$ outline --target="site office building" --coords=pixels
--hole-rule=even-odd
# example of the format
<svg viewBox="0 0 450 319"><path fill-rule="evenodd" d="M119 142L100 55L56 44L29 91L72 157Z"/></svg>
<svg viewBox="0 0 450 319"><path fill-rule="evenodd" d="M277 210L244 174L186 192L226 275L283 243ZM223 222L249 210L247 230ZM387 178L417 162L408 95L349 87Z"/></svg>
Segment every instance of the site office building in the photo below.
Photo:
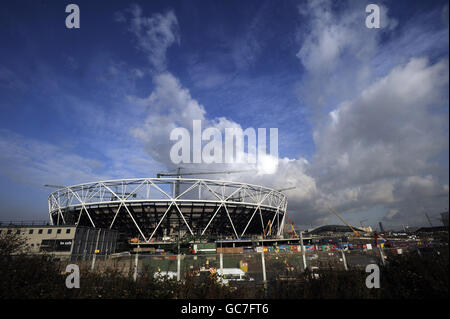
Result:
<svg viewBox="0 0 450 319"><path fill-rule="evenodd" d="M118 236L118 232L115 230L85 227L72 225L61 225L57 226L51 225L0 225L0 237L10 234L19 235L26 240L26 252L33 254L51 254L63 259L86 259L91 258L93 254L105 255L109 255L115 252Z"/></svg>

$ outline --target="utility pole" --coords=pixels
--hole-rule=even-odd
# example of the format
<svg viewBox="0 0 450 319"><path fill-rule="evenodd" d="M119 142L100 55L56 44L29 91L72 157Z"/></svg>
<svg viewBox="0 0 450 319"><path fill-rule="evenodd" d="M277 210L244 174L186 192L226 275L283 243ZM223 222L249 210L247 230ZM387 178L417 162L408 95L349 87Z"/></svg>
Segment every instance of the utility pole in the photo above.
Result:
<svg viewBox="0 0 450 319"><path fill-rule="evenodd" d="M177 256L177 281L180 281L181 279L181 256L179 253Z"/></svg>
<svg viewBox="0 0 450 319"><path fill-rule="evenodd" d="M91 271L93 271L95 267L96 255L94 252L91 266Z"/></svg>
<svg viewBox="0 0 450 319"><path fill-rule="evenodd" d="M348 270L348 268L346 260L345 253L343 249L341 249L342 256L343 260L344 267L347 272Z"/></svg>
<svg viewBox="0 0 450 319"><path fill-rule="evenodd" d="M267 286L266 271L265 263L264 252L264 244L262 241L262 249L261 253L262 263L263 279L264 287L266 291Z"/></svg>
<svg viewBox="0 0 450 319"><path fill-rule="evenodd" d="M180 246L179 237L177 239L178 248L177 261L177 281L180 281L181 278L180 277L181 259L180 250Z"/></svg>
<svg viewBox="0 0 450 319"><path fill-rule="evenodd" d="M381 245L379 245L378 248L379 248L380 256L383 266L385 265L385 259Z"/></svg>
<svg viewBox="0 0 450 319"><path fill-rule="evenodd" d="M139 256L138 258L140 248L140 244L139 246L138 244L136 253L135 258L135 263L133 279L136 283L137 278L138 266L138 260Z"/></svg>
<svg viewBox="0 0 450 319"><path fill-rule="evenodd" d="M220 272L221 274L220 279L222 283L223 281L223 274L224 276L223 269L223 253L221 249L220 258Z"/></svg>
<svg viewBox="0 0 450 319"><path fill-rule="evenodd" d="M91 268L92 272L94 269L96 260L96 256L98 247L98 243L101 231L101 229L98 230L98 231L96 243L93 256Z"/></svg>
<svg viewBox="0 0 450 319"><path fill-rule="evenodd" d="M301 247L303 262L304 270L308 269L307 268L306 258L304 245L303 242L303 231L300 231L300 239Z"/></svg>

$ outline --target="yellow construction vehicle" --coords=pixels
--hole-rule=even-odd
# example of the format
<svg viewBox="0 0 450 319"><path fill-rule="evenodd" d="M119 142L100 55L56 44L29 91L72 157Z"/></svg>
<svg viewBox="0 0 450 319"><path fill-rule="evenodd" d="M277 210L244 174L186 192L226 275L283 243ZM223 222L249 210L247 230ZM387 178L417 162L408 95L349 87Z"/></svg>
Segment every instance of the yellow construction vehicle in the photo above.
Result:
<svg viewBox="0 0 450 319"><path fill-rule="evenodd" d="M272 225L271 220L269 220L264 231L263 237L264 237L265 239L266 235L271 235L271 231Z"/></svg>
<svg viewBox="0 0 450 319"><path fill-rule="evenodd" d="M299 237L295 230L293 222L289 219L287 215L285 215L286 218L291 227L291 231L288 230L288 234L292 237L297 238ZM285 227L287 227L287 225L285 222Z"/></svg>

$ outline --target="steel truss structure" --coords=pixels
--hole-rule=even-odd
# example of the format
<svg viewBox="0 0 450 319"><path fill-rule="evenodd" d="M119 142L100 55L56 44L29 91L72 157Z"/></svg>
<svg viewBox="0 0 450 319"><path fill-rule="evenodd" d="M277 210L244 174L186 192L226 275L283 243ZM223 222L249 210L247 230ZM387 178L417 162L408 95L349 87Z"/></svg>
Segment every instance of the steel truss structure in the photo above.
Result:
<svg viewBox="0 0 450 319"><path fill-rule="evenodd" d="M170 178L144 178L142 179L125 179L94 182L61 188L50 194L48 199L50 223L54 225L73 224L104 228L116 229L130 237L140 237L141 241L152 242L164 236L182 237L186 235L199 236L217 235L238 238L262 235L270 220L273 235L282 236L288 198L281 192L261 186L237 182L202 179Z"/></svg>

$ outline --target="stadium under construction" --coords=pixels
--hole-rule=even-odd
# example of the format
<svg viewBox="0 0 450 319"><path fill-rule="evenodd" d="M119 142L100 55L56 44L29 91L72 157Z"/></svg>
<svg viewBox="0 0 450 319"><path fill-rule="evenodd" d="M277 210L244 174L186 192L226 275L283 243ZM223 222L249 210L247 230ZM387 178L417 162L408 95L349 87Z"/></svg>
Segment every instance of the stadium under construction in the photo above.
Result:
<svg viewBox="0 0 450 319"><path fill-rule="evenodd" d="M157 178L126 179L101 181L70 186L45 185L56 188L48 197L49 217L48 226L10 223L0 223L0 234L24 234L35 253L45 253L49 251L87 255L93 248L96 253L109 255L116 252L133 251L162 253L167 252L210 252L241 253L245 251L257 251L263 247L270 250L279 248L297 251L304 245L306 250L323 246L340 249L354 248L358 249L387 244L400 247L421 245L421 238L448 237L448 213L443 213L440 219L444 226L420 228L414 232L408 231L393 233L385 232L381 224L379 233L369 227L356 227L349 224L333 209L328 207L346 225L323 225L312 229L301 231L295 229L287 214L287 197L283 192L294 187L277 190L258 185L231 181L191 178L182 178L182 175L195 175L191 173L180 174L179 169L177 174L160 173ZM78 229L74 238L64 234L64 226ZM84 249L76 249L78 241L84 242ZM114 238L114 243L105 242L105 237ZM115 249L102 249L106 245Z"/></svg>
<svg viewBox="0 0 450 319"><path fill-rule="evenodd" d="M49 214L51 225L75 225L119 230L121 236L142 244L150 244L163 241L172 241L189 238L208 239L238 239L262 236L270 225L270 233L278 238L282 238L286 221L287 196L280 191L257 185L235 182L217 180L182 178L151 178L102 181L60 188L49 195Z"/></svg>
<svg viewBox="0 0 450 319"><path fill-rule="evenodd" d="M330 236L334 236L333 243L338 244L335 239L341 236L340 242L348 242L348 237L352 237L353 243L363 245L374 241L383 239L370 229L351 226L329 206L330 211L342 220L345 225L332 225L322 226L299 235L287 215L287 196L281 191L253 184L219 180L191 178L183 178L179 172L173 179L160 176L174 176L174 174L158 174L158 178L127 179L102 181L62 187L51 193L48 199L50 224L55 225L71 225L114 230L118 231L120 241L132 246L160 248L167 247L176 243L185 243L215 242L217 247L248 247L311 244L318 241L312 239Z"/></svg>

